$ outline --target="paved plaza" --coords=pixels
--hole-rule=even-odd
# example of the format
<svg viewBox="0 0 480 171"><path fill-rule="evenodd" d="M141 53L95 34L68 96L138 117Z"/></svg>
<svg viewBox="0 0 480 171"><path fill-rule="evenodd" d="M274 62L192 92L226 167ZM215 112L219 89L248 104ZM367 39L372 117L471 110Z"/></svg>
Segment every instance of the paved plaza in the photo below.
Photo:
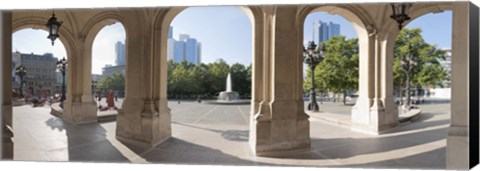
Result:
<svg viewBox="0 0 480 171"><path fill-rule="evenodd" d="M250 105L217 105L183 101L179 105L177 101L172 101L168 103L172 114L172 138L153 148L142 148L120 143L115 137L115 121L78 125L69 124L50 114L49 106L33 108L27 105L14 107L13 126L15 135L14 160L27 161L51 161L129 163L195 164L210 165L289 166L386 168L403 168L444 169L446 140L450 118L449 111L450 103L434 103L421 105L422 111L421 117L416 121L404 123L382 135L377 136L352 131L347 127L323 120L313 116L310 119L311 151L287 156L275 157L258 157L253 155L248 144ZM341 116L348 117L351 106L345 106L341 103L327 103L320 104L321 112L313 115L325 113Z"/></svg>

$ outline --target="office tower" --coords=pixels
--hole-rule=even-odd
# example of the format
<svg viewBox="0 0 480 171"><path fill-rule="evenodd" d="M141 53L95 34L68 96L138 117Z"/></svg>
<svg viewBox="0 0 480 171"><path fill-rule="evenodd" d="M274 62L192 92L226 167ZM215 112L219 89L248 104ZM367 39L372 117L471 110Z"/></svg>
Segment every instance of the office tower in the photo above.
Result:
<svg viewBox="0 0 480 171"><path fill-rule="evenodd" d="M167 41L167 60L174 60L175 43L175 39L171 38L170 37Z"/></svg>
<svg viewBox="0 0 480 171"><path fill-rule="evenodd" d="M175 41L174 46L174 62L179 63L183 61L184 59L185 61L185 49L186 43L183 41Z"/></svg>
<svg viewBox="0 0 480 171"><path fill-rule="evenodd" d="M339 36L340 34L340 25L338 24L332 23L334 22L329 22L328 29L329 27L328 32L329 37L328 35L329 39L330 38L334 36Z"/></svg>
<svg viewBox="0 0 480 171"><path fill-rule="evenodd" d="M179 41L187 41L185 40L191 37L187 34L179 34Z"/></svg>
<svg viewBox="0 0 480 171"><path fill-rule="evenodd" d="M125 44L121 43L123 42L117 41L116 46L115 44L116 60L116 65L118 66L125 65L126 61L126 55Z"/></svg>
<svg viewBox="0 0 480 171"><path fill-rule="evenodd" d="M186 41L185 57L188 63L199 64L197 63L198 59L198 49L197 40L193 38L187 38Z"/></svg>
<svg viewBox="0 0 480 171"><path fill-rule="evenodd" d="M197 51L198 55L197 60L197 64L200 64L201 62L201 43L199 42L197 42Z"/></svg>
<svg viewBox="0 0 480 171"><path fill-rule="evenodd" d="M340 29L341 29L340 25L332 22L327 23L320 20L316 21L314 21L313 27L314 25L313 32L313 41L317 44L319 44L321 42L325 42L329 39L334 36L339 36L340 34Z"/></svg>
<svg viewBox="0 0 480 171"><path fill-rule="evenodd" d="M168 39L172 39L173 37L173 27L171 26L169 26L168 35Z"/></svg>

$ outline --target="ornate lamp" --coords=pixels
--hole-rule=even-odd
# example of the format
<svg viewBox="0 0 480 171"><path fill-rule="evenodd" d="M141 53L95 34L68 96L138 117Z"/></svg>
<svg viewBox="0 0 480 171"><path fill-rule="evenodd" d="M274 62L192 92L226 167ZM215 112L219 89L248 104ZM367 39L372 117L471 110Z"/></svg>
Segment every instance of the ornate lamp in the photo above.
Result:
<svg viewBox="0 0 480 171"><path fill-rule="evenodd" d="M324 59L325 47L326 46L321 46L317 49L316 50L317 45L312 41L310 41L306 50L304 47L304 55L303 53L304 59L304 63L308 65L310 67L311 71L311 78L310 97L310 101L308 106L308 110L311 111L317 112L319 111L319 107L316 101L316 95L314 83L314 71L317 65Z"/></svg>
<svg viewBox="0 0 480 171"><path fill-rule="evenodd" d="M19 76L20 78L20 92L19 96L22 98L24 97L23 93L23 89L24 77L27 73L27 69L22 65L21 65L15 69L15 74Z"/></svg>
<svg viewBox="0 0 480 171"><path fill-rule="evenodd" d="M67 66L67 61L64 56L63 59L59 60L57 63L57 67L61 73L62 75L62 86L60 102L60 107L64 108L63 107L63 102L66 98L65 91L65 77Z"/></svg>
<svg viewBox="0 0 480 171"><path fill-rule="evenodd" d="M404 3L398 4L392 3L391 5L393 14L390 17L395 20L397 21L399 30L401 30L403 26L402 24L406 21L411 19L409 15L409 13L410 9L413 4L409 3Z"/></svg>
<svg viewBox="0 0 480 171"><path fill-rule="evenodd" d="M53 12L51 17L46 24L47 28L48 26L49 34L47 38L51 40L52 42L52 46L54 45L54 41L59 37L59 29L61 25L64 22L60 21L57 21L57 18L55 17L55 13Z"/></svg>

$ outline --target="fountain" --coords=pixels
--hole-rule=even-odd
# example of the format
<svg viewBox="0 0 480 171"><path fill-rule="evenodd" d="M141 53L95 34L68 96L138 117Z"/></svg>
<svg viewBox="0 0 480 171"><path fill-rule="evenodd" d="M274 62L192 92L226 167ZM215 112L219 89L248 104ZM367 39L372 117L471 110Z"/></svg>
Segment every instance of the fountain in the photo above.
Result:
<svg viewBox="0 0 480 171"><path fill-rule="evenodd" d="M226 80L226 90L219 93L218 99L215 101L207 101L207 103L218 104L249 104L250 102L250 100L244 100L240 99L240 95L236 92L232 90L231 77L230 73L229 73Z"/></svg>
<svg viewBox="0 0 480 171"><path fill-rule="evenodd" d="M231 77L230 72L227 77L226 86L226 91L224 91L220 92L219 96L217 101L234 101L239 99L239 94L237 92L233 91L232 92L231 81Z"/></svg>

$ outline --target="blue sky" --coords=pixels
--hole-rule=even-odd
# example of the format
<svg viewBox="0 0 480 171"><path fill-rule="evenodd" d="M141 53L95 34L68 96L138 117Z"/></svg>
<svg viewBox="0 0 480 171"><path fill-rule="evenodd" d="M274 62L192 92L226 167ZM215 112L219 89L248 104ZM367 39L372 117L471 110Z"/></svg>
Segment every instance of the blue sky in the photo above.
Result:
<svg viewBox="0 0 480 171"><path fill-rule="evenodd" d="M178 39L178 34L188 34L202 43L202 62L207 63L213 62L220 58L225 59L229 64L238 63L250 65L252 56L252 27L251 22L247 15L237 7L196 7L188 8L176 16L172 22L174 38ZM409 23L406 27L411 28L419 27L423 30L422 34L426 42L437 45L438 48L451 47L451 11L447 11L442 13L425 15ZM101 73L101 68L107 64L115 64L115 58L114 44L118 41L124 42L125 38L124 27L118 23L103 28L96 36L92 49L93 63L92 72L97 74ZM13 33L12 51L18 50L23 53L32 53L41 54L49 52L54 54L57 57L62 57L66 55L63 45L58 39L55 43L55 46L51 46L50 42L47 38L47 32L42 30L24 29ZM304 40L312 40L312 25L314 20L321 20L325 22L334 22L341 25L341 34L349 38L357 38L356 33L351 24L341 16L337 15L333 15L323 12L316 12L307 16L304 25Z"/></svg>

